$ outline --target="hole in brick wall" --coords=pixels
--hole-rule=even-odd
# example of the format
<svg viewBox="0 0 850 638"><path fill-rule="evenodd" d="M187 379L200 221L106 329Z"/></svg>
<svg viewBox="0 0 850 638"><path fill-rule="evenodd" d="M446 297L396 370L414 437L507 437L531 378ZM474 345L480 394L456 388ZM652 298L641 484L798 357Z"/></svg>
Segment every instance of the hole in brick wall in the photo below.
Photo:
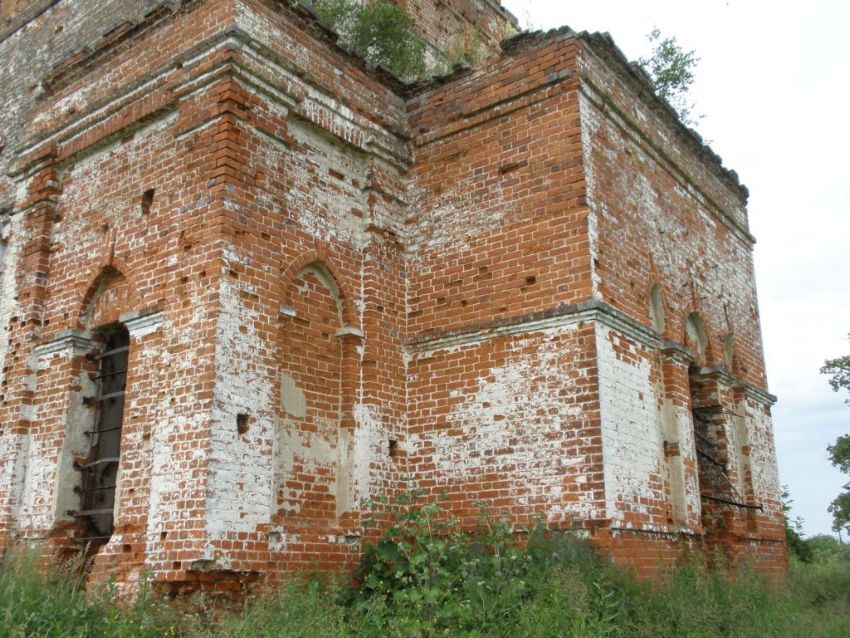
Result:
<svg viewBox="0 0 850 638"><path fill-rule="evenodd" d="M189 277L187 276L182 276L181 279L181 283L184 284L188 282L189 281Z"/></svg>
<svg viewBox="0 0 850 638"><path fill-rule="evenodd" d="M123 544L122 547L122 551L126 553L127 553L131 552L132 548L133 547L129 544Z"/></svg>
<svg viewBox="0 0 850 638"><path fill-rule="evenodd" d="M160 539L161 541L165 541L167 539L168 533L167 531L164 531L160 533Z"/></svg>
<svg viewBox="0 0 850 638"><path fill-rule="evenodd" d="M199 274L200 278L205 278L207 274L205 270L202 270Z"/></svg>
<svg viewBox="0 0 850 638"><path fill-rule="evenodd" d="M266 232L262 232L261 234L261 238L264 240L270 240L271 238L270 234Z"/></svg>
<svg viewBox="0 0 850 638"><path fill-rule="evenodd" d="M241 414L237 414L236 421L237 431L239 435L243 435L247 433L249 429L249 414L239 413Z"/></svg>
<svg viewBox="0 0 850 638"><path fill-rule="evenodd" d="M465 307L469 304L468 300L464 299L461 300L461 304L464 308Z"/></svg>
<svg viewBox="0 0 850 638"><path fill-rule="evenodd" d="M536 283L536 277L534 276L529 276L525 278L525 281L526 285L532 285Z"/></svg>
<svg viewBox="0 0 850 638"><path fill-rule="evenodd" d="M141 214L148 214L152 205L155 193L155 189L148 189L142 194L141 203Z"/></svg>
<svg viewBox="0 0 850 638"><path fill-rule="evenodd" d="M228 274L229 276L235 278L233 279L238 279L238 272L232 269L228 271Z"/></svg>
<svg viewBox="0 0 850 638"><path fill-rule="evenodd" d="M511 163L503 165L499 168L499 173L502 175L509 173L526 166L528 162L524 159L523 161Z"/></svg>
<svg viewBox="0 0 850 638"><path fill-rule="evenodd" d="M108 223L103 223L101 226L101 232L105 233L108 232L110 227Z"/></svg>
<svg viewBox="0 0 850 638"><path fill-rule="evenodd" d="M446 302L446 298L444 297L438 297L437 299L437 303L439 304L443 304Z"/></svg>
<svg viewBox="0 0 850 638"><path fill-rule="evenodd" d="M172 568L175 570L179 570L181 567L181 562L179 561L173 561L172 564Z"/></svg>
<svg viewBox="0 0 850 638"><path fill-rule="evenodd" d="M398 441L390 439L388 447L390 458L396 458L398 454Z"/></svg>

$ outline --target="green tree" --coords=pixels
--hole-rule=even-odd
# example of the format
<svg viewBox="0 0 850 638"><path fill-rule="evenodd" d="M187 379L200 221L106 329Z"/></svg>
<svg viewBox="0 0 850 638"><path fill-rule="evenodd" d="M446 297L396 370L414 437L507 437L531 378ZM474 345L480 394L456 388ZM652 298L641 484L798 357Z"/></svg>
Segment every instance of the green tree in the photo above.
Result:
<svg viewBox="0 0 850 638"><path fill-rule="evenodd" d="M649 76L658 95L666 100L677 112L682 122L693 127L702 116L692 116L694 105L688 98L687 94L694 81L694 70L699 60L694 50L684 51L679 45L675 37L662 37L660 30L656 26L647 37L653 47L650 58L639 58L638 63Z"/></svg>
<svg viewBox="0 0 850 638"><path fill-rule="evenodd" d="M345 46L373 66L387 68L395 75L404 80L416 79L427 72L425 60L425 43L413 33L414 20L400 8L384 0L380 0L364 5L354 0L316 0L313 4L313 9L320 22L337 33Z"/></svg>
<svg viewBox="0 0 850 638"><path fill-rule="evenodd" d="M826 360L824 366L819 370L823 374L833 375L829 382L834 391L838 392L842 388L850 391L850 354L830 360ZM850 406L850 397L844 401Z"/></svg>
<svg viewBox="0 0 850 638"><path fill-rule="evenodd" d="M845 388L850 393L850 354L835 359L827 360L819 372L833 376L829 382L835 392ZM850 483L845 483L843 492L833 500L828 510L833 516L833 530L839 532L843 530L850 534ZM831 462L844 473L850 475L850 435L843 435L838 437L835 443L827 447ZM850 398L844 401L850 406Z"/></svg>
<svg viewBox="0 0 850 638"><path fill-rule="evenodd" d="M801 517L797 516L792 518L790 514L793 501L790 497L789 487L783 484L781 494L781 505L785 520L785 533L788 550L800 560L803 562L810 562L813 556L813 552L803 537L803 521Z"/></svg>

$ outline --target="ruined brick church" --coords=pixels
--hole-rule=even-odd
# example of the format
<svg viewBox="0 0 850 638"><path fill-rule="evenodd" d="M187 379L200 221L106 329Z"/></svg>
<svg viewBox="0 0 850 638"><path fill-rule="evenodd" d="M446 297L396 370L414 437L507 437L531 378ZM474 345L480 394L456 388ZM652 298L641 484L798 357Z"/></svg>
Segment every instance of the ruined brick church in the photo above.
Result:
<svg viewBox="0 0 850 638"><path fill-rule="evenodd" d="M355 564L364 542L361 499L398 492L409 478L464 520L473 521L482 500L521 529L537 519L588 538L620 561L648 575L691 547L752 561L765 572L782 571L786 558L775 455L746 209L747 191L626 60L607 35L557 31L503 37L516 22L497 0L399 0L434 51L455 36L475 34L488 57L478 66L426 82L405 83L351 55L304 5L294 0L0 0L0 551L28 543L46 553L90 551L94 579L108 574L131 589L144 572L167 589L212 583L225 589L314 567L341 569Z"/></svg>

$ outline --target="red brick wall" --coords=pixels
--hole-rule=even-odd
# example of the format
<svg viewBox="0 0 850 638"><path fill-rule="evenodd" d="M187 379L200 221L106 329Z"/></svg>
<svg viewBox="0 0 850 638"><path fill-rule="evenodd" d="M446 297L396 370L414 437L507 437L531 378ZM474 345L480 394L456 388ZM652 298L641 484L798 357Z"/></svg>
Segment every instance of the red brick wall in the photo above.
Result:
<svg viewBox="0 0 850 638"><path fill-rule="evenodd" d="M130 361L116 533L96 558L95 579L115 569L128 590L143 568L172 589L203 587L239 594L262 574L274 579L292 570L351 567L363 545L360 499L398 491L410 475L432 496L446 491L452 511L471 523L481 500L523 525L541 513L552 526L579 529L644 572L702 536L732 556L756 556L771 569L783 561L773 447L741 190L664 115L651 108L600 45L566 32L515 39L490 65L409 94L338 50L306 12L265 0L195 1L98 38L90 54L69 59L51 74L18 154L10 246L13 291L0 420L7 425L0 435L0 534L52 539L54 546L69 547L70 521L50 509L70 485L54 479L78 444L65 435L86 420L71 409L85 388L83 345L61 345L117 318L130 327ZM712 528L702 516L691 413L698 396L707 408L742 412L747 427L725 420L716 437L745 496L764 503L764 513L727 516ZM684 320L696 309L704 316L710 341L695 373L706 390L692 390ZM650 322L647 296L654 282L663 286L666 326L661 336ZM730 321L736 347L731 362L719 357ZM665 127L672 141L660 157L655 131ZM32 362L35 345L51 356Z"/></svg>

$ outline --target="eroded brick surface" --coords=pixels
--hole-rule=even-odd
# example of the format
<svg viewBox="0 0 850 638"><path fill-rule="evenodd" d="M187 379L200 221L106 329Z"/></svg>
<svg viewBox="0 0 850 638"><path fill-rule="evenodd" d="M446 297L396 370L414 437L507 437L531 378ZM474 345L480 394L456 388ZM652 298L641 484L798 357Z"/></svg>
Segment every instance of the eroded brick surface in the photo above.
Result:
<svg viewBox="0 0 850 638"><path fill-rule="evenodd" d="M0 169L0 291L0 548L25 540L42 544L45 554L83 552L90 530L80 509L80 468L91 460L104 329L122 323L130 335L113 534L92 544L94 580L111 575L130 594L146 572L166 591L204 590L238 598L257 582L312 568L341 569L354 565L365 539L362 499L399 492L411 478L432 497L445 493L451 511L472 525L482 501L521 528L537 520L587 537L647 575L688 548L716 550L776 573L786 565L778 487L743 186L656 98L605 37L566 31L521 36L497 46L508 17L495 2L407 3L425 37L438 42L479 29L492 56L478 69L412 88L350 58L298 3L267 0L189 0L158 3L101 2L96 11L61 1L4 4Z"/></svg>

